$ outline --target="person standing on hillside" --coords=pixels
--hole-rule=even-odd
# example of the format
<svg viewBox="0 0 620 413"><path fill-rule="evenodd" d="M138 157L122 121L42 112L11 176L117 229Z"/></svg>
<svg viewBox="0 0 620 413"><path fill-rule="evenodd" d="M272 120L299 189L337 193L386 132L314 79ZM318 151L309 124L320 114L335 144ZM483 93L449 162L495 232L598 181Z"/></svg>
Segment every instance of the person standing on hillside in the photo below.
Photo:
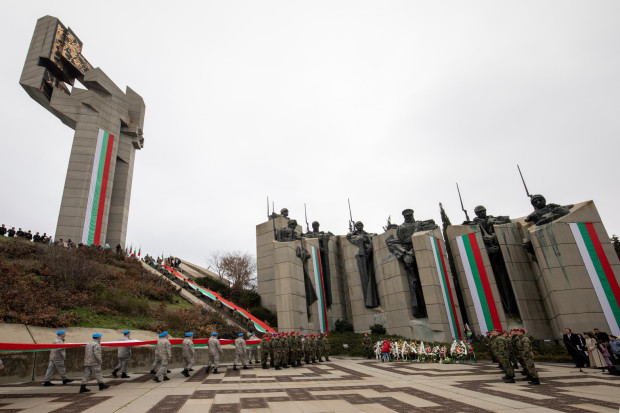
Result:
<svg viewBox="0 0 620 413"><path fill-rule="evenodd" d="M186 377L190 377L189 371L193 371L192 367L194 363L195 357L195 353L194 344L192 339L194 334L193 332L187 332L184 339L182 343L182 348L184 363L184 369L181 373Z"/></svg>
<svg viewBox="0 0 620 413"><path fill-rule="evenodd" d="M164 382L170 379L167 376L167 368L169 361L171 358L171 344L169 340L169 335L167 330L159 334L159 339L157 345L157 355L160 362L160 366L155 377L154 376L153 381L157 382L161 382L160 377L162 377Z"/></svg>
<svg viewBox="0 0 620 413"><path fill-rule="evenodd" d="M112 371L112 375L116 378L118 378L117 373L120 369L121 373L121 378L131 378L127 374L127 365L129 360L131 356L131 347L127 346L121 346L118 349L117 357L118 355L118 363L114 370ZM131 340L130 335L130 330L126 330L123 332L123 336L120 341L127 341Z"/></svg>
<svg viewBox="0 0 620 413"><path fill-rule="evenodd" d="M222 352L221 345L219 341L217 332L212 332L211 337L208 342L209 359L207 368L206 369L206 373L208 374L212 366L214 367L213 374L218 374L219 357Z"/></svg>
<svg viewBox="0 0 620 413"><path fill-rule="evenodd" d="M44 381L44 386L50 386L55 385L50 381L56 369L61 376L63 385L71 382L74 380L67 379L66 374L65 362L66 356L66 350L63 348L59 348L51 350L50 354L48 367ZM60 330L56 333L57 337L54 342L54 344L64 344L66 335L66 330Z"/></svg>
<svg viewBox="0 0 620 413"><path fill-rule="evenodd" d="M109 385L104 384L101 369L102 359L101 346L100 342L102 334L96 333L92 335L93 340L86 344L84 360L84 372L79 393L88 392L91 390L85 387L87 383L90 379L91 375L94 375L99 385L99 390L103 390L109 388Z"/></svg>

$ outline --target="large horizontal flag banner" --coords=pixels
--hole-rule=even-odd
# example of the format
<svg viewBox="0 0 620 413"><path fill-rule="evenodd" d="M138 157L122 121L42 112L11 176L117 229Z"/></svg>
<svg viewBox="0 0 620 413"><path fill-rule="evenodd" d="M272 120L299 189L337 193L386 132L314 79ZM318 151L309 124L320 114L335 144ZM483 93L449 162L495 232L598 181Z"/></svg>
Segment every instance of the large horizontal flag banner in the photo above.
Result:
<svg viewBox="0 0 620 413"><path fill-rule="evenodd" d="M472 298L481 334L494 329L502 330L501 324L488 278L480 252L480 248L477 242L475 233L470 233L456 238L462 263Z"/></svg>
<svg viewBox="0 0 620 413"><path fill-rule="evenodd" d="M451 288L451 285L446 268L444 254L439 240L435 237L429 236L430 239L437 272L439 276L440 285L449 322L451 333L453 339L461 338L461 335L455 303Z"/></svg>
<svg viewBox="0 0 620 413"><path fill-rule="evenodd" d="M586 269L604 313L606 319L610 327L611 333L616 336L620 335L620 289L617 278L613 271L605 253L602 245L592 223L569 223L572 232L585 265Z"/></svg>
<svg viewBox="0 0 620 413"><path fill-rule="evenodd" d="M114 142L114 136L100 128L99 130L94 159L93 163L83 231L82 238L82 243L89 245L99 245L101 241L101 236L107 188L109 178L111 161Z"/></svg>
<svg viewBox="0 0 620 413"><path fill-rule="evenodd" d="M54 343L45 344L21 343L0 343L0 351L46 351L54 349L79 347L86 346L87 343L64 343L60 344ZM121 340L119 341L100 342L102 347L130 347L148 345L156 345L158 340L145 341L139 340ZM194 346L201 347L208 346L209 339L206 338L202 339L193 339ZM219 339L220 345L234 345L234 340L230 339ZM169 339L170 343L174 346L181 346L184 339ZM246 340L246 345L251 346L255 346L259 344L261 340L255 339L253 340Z"/></svg>
<svg viewBox="0 0 620 413"><path fill-rule="evenodd" d="M313 270L315 282L317 297L318 312L320 328L320 332L324 334L328 332L327 311L325 297L325 292L323 270L321 262L320 251L315 247L311 245L311 253L313 265Z"/></svg>
<svg viewBox="0 0 620 413"><path fill-rule="evenodd" d="M204 287L199 286L167 265L163 265L164 268L174 274L179 279L188 283L191 288L200 292L204 295L215 301L217 299L224 305L234 311L236 311L246 318L252 320L257 331L264 333L269 332L276 332L269 326L268 326L263 322L249 313L248 311L244 310L233 303L223 298L215 292L204 288Z"/></svg>

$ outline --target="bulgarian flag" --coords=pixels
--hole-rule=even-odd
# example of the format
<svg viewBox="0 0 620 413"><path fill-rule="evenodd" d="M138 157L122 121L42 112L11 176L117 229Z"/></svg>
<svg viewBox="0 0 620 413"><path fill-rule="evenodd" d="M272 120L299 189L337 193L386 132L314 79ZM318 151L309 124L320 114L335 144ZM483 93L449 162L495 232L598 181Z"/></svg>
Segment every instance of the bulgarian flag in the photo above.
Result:
<svg viewBox="0 0 620 413"><path fill-rule="evenodd" d="M450 281L446 268L444 254L438 238L430 236L430 239L437 271L439 278L442 293L452 336L452 339L461 338L461 334L454 299L452 292Z"/></svg>
<svg viewBox="0 0 620 413"><path fill-rule="evenodd" d="M315 283L318 300L317 300L320 330L321 333L328 333L327 310L325 298L323 270L321 265L320 252L315 246L311 246L311 253L313 265Z"/></svg>
<svg viewBox="0 0 620 413"><path fill-rule="evenodd" d="M610 327L611 333L616 336L620 335L620 289L617 278L612 269L599 238L592 223L568 223L571 229L587 271L604 313L606 319Z"/></svg>
<svg viewBox="0 0 620 413"><path fill-rule="evenodd" d="M99 245L101 241L102 226L109 175L114 142L114 136L104 130L99 129L95 153L92 170L82 237L82 243L89 245Z"/></svg>
<svg viewBox="0 0 620 413"><path fill-rule="evenodd" d="M456 239L460 254L461 259L474 305L475 310L481 333L495 329L502 330L501 324L488 278L480 252L480 248L477 242L475 233L471 233L457 237Z"/></svg>
<svg viewBox="0 0 620 413"><path fill-rule="evenodd" d="M138 252L138 257L140 257L141 253L141 245Z"/></svg>

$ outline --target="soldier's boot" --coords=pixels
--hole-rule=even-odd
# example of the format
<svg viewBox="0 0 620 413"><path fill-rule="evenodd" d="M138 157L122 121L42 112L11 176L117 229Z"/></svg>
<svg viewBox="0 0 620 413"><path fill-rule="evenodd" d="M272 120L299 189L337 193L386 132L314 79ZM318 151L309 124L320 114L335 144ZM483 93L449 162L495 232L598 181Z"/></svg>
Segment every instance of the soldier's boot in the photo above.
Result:
<svg viewBox="0 0 620 413"><path fill-rule="evenodd" d="M506 379L511 378L509 377L512 377L507 374L505 374L502 378L503 380Z"/></svg>
<svg viewBox="0 0 620 413"><path fill-rule="evenodd" d="M189 377L190 375L187 369L185 369L181 372L185 377Z"/></svg>
<svg viewBox="0 0 620 413"><path fill-rule="evenodd" d="M218 370L219 369L215 368L214 367L213 374L219 374Z"/></svg>
<svg viewBox="0 0 620 413"><path fill-rule="evenodd" d="M170 380L165 374L163 377L163 381L167 381Z"/></svg>
<svg viewBox="0 0 620 413"><path fill-rule="evenodd" d="M281 366L283 368L288 368L288 365L286 363L282 363Z"/></svg>
<svg viewBox="0 0 620 413"><path fill-rule="evenodd" d="M316 364L316 363L315 359L312 359L311 363L312 361L312 364Z"/></svg>
<svg viewBox="0 0 620 413"><path fill-rule="evenodd" d="M112 374L113 377L118 378L117 374L118 370L116 369L114 369L111 374Z"/></svg>
<svg viewBox="0 0 620 413"><path fill-rule="evenodd" d="M529 381L534 379L529 375L529 373L521 380L525 381Z"/></svg>
<svg viewBox="0 0 620 413"><path fill-rule="evenodd" d="M236 365L233 365L233 371L236 371L237 370Z"/></svg>
<svg viewBox="0 0 620 413"><path fill-rule="evenodd" d="M273 358L270 362L270 366L273 367L274 367L274 363Z"/></svg>
<svg viewBox="0 0 620 413"><path fill-rule="evenodd" d="M262 369L268 369L267 364L263 363L262 365Z"/></svg>
<svg viewBox="0 0 620 413"><path fill-rule="evenodd" d="M152 369L150 372L150 374L156 374L156 371Z"/></svg>
<svg viewBox="0 0 620 413"><path fill-rule="evenodd" d="M209 374L211 367L212 366L208 366L206 369L205 373L208 374Z"/></svg>
<svg viewBox="0 0 620 413"><path fill-rule="evenodd" d="M521 370L520 373L521 375L526 376L528 375L527 371L525 370Z"/></svg>
<svg viewBox="0 0 620 413"><path fill-rule="evenodd" d="M243 369L249 369L248 366L243 366Z"/></svg>
<svg viewBox="0 0 620 413"><path fill-rule="evenodd" d="M505 378L502 380L506 383L515 383L514 377L512 376L507 377L509 378Z"/></svg>
<svg viewBox="0 0 620 413"><path fill-rule="evenodd" d="M167 373L171 373L171 370L167 370Z"/></svg>
<svg viewBox="0 0 620 413"><path fill-rule="evenodd" d="M73 382L73 380L69 379L63 379L62 383L63 385Z"/></svg>
<svg viewBox="0 0 620 413"><path fill-rule="evenodd" d="M539 378L532 378L532 380L527 383L534 385L539 385L541 384L539 380Z"/></svg>
<svg viewBox="0 0 620 413"><path fill-rule="evenodd" d="M195 369L192 368L188 369L188 372L195 371L193 370Z"/></svg>
<svg viewBox="0 0 620 413"><path fill-rule="evenodd" d="M323 362L322 357L319 357L318 360L319 362Z"/></svg>
<svg viewBox="0 0 620 413"><path fill-rule="evenodd" d="M330 361L327 355L325 358L325 361Z"/></svg>
<svg viewBox="0 0 620 413"><path fill-rule="evenodd" d="M158 383L159 383L161 382L159 378L157 376L152 379L152 380Z"/></svg>
<svg viewBox="0 0 620 413"><path fill-rule="evenodd" d="M52 386L56 384L49 382L51 381L45 381L43 385L46 386Z"/></svg>
<svg viewBox="0 0 620 413"><path fill-rule="evenodd" d="M110 387L111 386L104 383L99 383L99 391L104 390Z"/></svg>
<svg viewBox="0 0 620 413"><path fill-rule="evenodd" d="M91 390L87 388L86 385L82 384L80 388L79 393L89 392Z"/></svg>
<svg viewBox="0 0 620 413"><path fill-rule="evenodd" d="M275 369L276 370L281 370L280 366L276 366Z"/></svg>
<svg viewBox="0 0 620 413"><path fill-rule="evenodd" d="M121 376L121 378L129 378L131 377L126 374L126 373L122 373Z"/></svg>

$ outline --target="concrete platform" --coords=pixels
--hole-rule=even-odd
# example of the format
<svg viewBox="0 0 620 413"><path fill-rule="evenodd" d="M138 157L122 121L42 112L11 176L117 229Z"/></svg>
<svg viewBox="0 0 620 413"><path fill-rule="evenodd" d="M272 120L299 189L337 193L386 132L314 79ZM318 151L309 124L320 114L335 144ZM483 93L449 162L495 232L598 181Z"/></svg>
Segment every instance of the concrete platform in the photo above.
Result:
<svg viewBox="0 0 620 413"><path fill-rule="evenodd" d="M334 359L333 361L277 371L258 368L233 371L231 365L220 365L220 374L205 374L204 366L197 366L189 379L182 377L180 368L173 368L168 382L154 383L147 371L130 371L130 379L121 380L106 376L106 383L111 385L110 389L99 391L93 381L90 393L78 394L79 383L44 387L38 382L0 386L0 412L132 412L219 412L410 412L421 411L434 413L447 412L617 412L620 405L620 378L590 368L584 373L564 365L540 364L538 368L543 385L533 386L519 380L516 384L505 384L500 380L501 374L495 365L484 362L473 365L450 364L382 363L376 360Z"/></svg>

